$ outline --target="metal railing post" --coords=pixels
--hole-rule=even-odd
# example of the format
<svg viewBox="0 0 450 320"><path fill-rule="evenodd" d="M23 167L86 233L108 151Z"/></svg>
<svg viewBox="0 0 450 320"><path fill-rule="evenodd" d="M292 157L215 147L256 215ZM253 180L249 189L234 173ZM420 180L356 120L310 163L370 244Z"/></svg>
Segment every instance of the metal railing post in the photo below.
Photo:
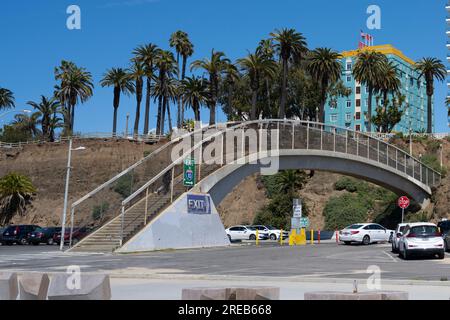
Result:
<svg viewBox="0 0 450 320"><path fill-rule="evenodd" d="M144 219L144 225L148 224L147 223L148 209L148 200L149 192L149 188L146 189L145 207L144 214L145 212Z"/></svg>
<svg viewBox="0 0 450 320"><path fill-rule="evenodd" d="M398 151L396 148L396 170L398 170Z"/></svg>
<svg viewBox="0 0 450 320"><path fill-rule="evenodd" d="M306 143L307 143L306 149L309 150L309 133L310 123L308 119L307 126L307 137L306 141L307 139Z"/></svg>
<svg viewBox="0 0 450 320"><path fill-rule="evenodd" d="M292 150L296 149L295 148L295 124L293 121L292 126Z"/></svg>
<svg viewBox="0 0 450 320"><path fill-rule="evenodd" d="M323 150L323 131L325 128L323 124L321 131L320 129L320 151L321 150ZM320 124L319 127L320 128Z"/></svg>
<svg viewBox="0 0 450 320"><path fill-rule="evenodd" d="M405 173L406 175L407 173L407 156L405 152L405 171L404 169Z"/></svg>
<svg viewBox="0 0 450 320"><path fill-rule="evenodd" d="M125 207L122 203L121 214L121 225L120 242L120 246L124 245L123 244L124 234L124 219L125 211Z"/></svg>
<svg viewBox="0 0 450 320"><path fill-rule="evenodd" d="M333 132L334 132L333 140L334 138L333 143L333 149L335 153L336 151L336 129L335 127Z"/></svg>
<svg viewBox="0 0 450 320"><path fill-rule="evenodd" d="M356 152L356 156L359 156L359 135L356 131L356 141L357 145Z"/></svg>
<svg viewBox="0 0 450 320"><path fill-rule="evenodd" d="M367 158L370 159L370 136L368 136L368 140L367 151Z"/></svg>
<svg viewBox="0 0 450 320"><path fill-rule="evenodd" d="M389 146L390 145L386 144L386 163L388 167L389 165Z"/></svg>
<svg viewBox="0 0 450 320"><path fill-rule="evenodd" d="M429 182L428 177L428 168L426 168L426 184L429 185L429 183L428 180Z"/></svg>
<svg viewBox="0 0 450 320"><path fill-rule="evenodd" d="M345 153L348 154L348 132L350 131L346 130L346 134L345 149Z"/></svg>
<svg viewBox="0 0 450 320"><path fill-rule="evenodd" d="M377 140L377 162L380 163L380 142L381 141Z"/></svg>

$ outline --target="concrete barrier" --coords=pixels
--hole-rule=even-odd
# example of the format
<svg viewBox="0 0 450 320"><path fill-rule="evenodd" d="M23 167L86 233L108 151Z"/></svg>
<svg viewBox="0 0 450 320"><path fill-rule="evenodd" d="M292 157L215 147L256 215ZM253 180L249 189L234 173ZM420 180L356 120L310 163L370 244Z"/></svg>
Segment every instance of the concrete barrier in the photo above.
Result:
<svg viewBox="0 0 450 320"><path fill-rule="evenodd" d="M221 288L187 288L182 290L182 300L279 300L280 296L280 289L275 287L225 287Z"/></svg>
<svg viewBox="0 0 450 320"><path fill-rule="evenodd" d="M72 282L72 276L65 274L52 275L48 295L48 300L111 300L111 295L110 278L106 275L80 275L79 282Z"/></svg>
<svg viewBox="0 0 450 320"><path fill-rule="evenodd" d="M49 286L49 278L47 274L29 273L19 277L19 286L20 300L46 300Z"/></svg>
<svg viewBox="0 0 450 320"><path fill-rule="evenodd" d="M386 291L372 291L370 292L347 293L345 292L308 292L304 294L304 300L408 300L410 295L406 292Z"/></svg>
<svg viewBox="0 0 450 320"><path fill-rule="evenodd" d="M16 300L18 295L18 283L17 274L15 273L2 273L4 272L0 273L0 300Z"/></svg>

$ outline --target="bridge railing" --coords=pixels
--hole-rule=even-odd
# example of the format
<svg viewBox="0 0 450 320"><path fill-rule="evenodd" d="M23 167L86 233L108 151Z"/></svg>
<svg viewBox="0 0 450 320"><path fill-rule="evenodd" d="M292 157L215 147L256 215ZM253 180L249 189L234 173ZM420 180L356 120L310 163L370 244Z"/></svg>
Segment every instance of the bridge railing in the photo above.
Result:
<svg viewBox="0 0 450 320"><path fill-rule="evenodd" d="M189 148L183 150L171 163L138 189L121 202L121 216L122 222L120 235L122 242L127 240L134 231L130 233L128 229L131 221L127 217L127 212L138 203L145 200L145 224L152 220L147 217L149 196L160 190L164 190L164 194L170 204L184 191L188 189L183 186L183 172L182 163L187 158L194 158L199 181L215 170L227 163L231 163L257 152L265 151L270 153L285 149L318 150L355 156L362 160L375 162L394 170L399 174L419 181L425 185L432 187L440 183L441 175L404 151L382 140L363 133L335 126L306 121L284 120L259 120L241 123L223 130L210 133L198 142L194 141L189 141ZM210 155L209 159L205 162L204 155ZM140 219L143 217L135 217L132 219Z"/></svg>
<svg viewBox="0 0 450 320"><path fill-rule="evenodd" d="M71 204L70 217L67 221L68 226L66 226L70 232L70 239L72 239L72 230L76 227L89 227L89 229L95 230L105 225L121 213L122 201L137 190L143 185L172 163L171 155L172 149L187 138L198 134L213 128L221 128L222 124L218 124L201 128L185 133L173 138L148 155L138 161ZM157 190L159 187L151 192L161 194L161 190ZM231 122L227 125L232 125L236 122ZM72 243L68 244L71 248Z"/></svg>

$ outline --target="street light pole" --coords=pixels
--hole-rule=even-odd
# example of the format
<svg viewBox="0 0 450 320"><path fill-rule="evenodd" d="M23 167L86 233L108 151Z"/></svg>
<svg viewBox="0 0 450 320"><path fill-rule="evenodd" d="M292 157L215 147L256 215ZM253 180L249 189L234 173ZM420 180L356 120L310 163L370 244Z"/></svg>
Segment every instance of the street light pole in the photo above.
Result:
<svg viewBox="0 0 450 320"><path fill-rule="evenodd" d="M68 160L67 164L66 181L65 185L64 204L62 220L61 238L60 241L60 250L63 251L65 239L65 229L67 212L68 200L69 185L71 168L71 161L72 151L86 150L85 149L85 147L81 147L74 149L72 149L73 140L71 139L70 138L69 143Z"/></svg>
<svg viewBox="0 0 450 320"><path fill-rule="evenodd" d="M65 238L65 232L66 216L67 212L68 196L69 184L71 165L72 144L72 139L70 139L69 142L68 163L67 161L66 183L65 186L64 205L62 221L62 226L60 244L60 250L63 251Z"/></svg>
<svg viewBox="0 0 450 320"><path fill-rule="evenodd" d="M131 114L127 113L126 118L126 125L125 134L125 138L128 137L128 124L130 115Z"/></svg>
<svg viewBox="0 0 450 320"><path fill-rule="evenodd" d="M22 111L10 110L12 111L8 111L2 114L0 114L0 118L2 118L2 117L7 115L8 114L16 112L17 113L31 113L31 111L29 110L20 110Z"/></svg>

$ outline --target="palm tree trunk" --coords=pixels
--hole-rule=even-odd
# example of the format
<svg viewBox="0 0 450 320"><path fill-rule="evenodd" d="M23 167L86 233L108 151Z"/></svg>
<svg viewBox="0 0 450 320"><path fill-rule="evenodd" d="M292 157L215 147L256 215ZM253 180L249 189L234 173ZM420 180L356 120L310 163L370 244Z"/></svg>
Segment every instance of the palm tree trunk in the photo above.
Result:
<svg viewBox="0 0 450 320"><path fill-rule="evenodd" d="M163 98L164 97L160 96L158 98L158 106L157 123L156 134L159 135L161 135L161 122L162 106Z"/></svg>
<svg viewBox="0 0 450 320"><path fill-rule="evenodd" d="M149 130L149 126L150 108L151 90L151 79L149 78L147 78L146 97L145 113L144 124L144 134L147 134Z"/></svg>
<svg viewBox="0 0 450 320"><path fill-rule="evenodd" d="M172 122L170 110L170 105L168 100L167 99L167 104L166 106L168 118L169 129L170 135L172 132Z"/></svg>
<svg viewBox="0 0 450 320"><path fill-rule="evenodd" d="M287 83L288 67L288 63L287 59L283 59L282 65L283 64L282 90L280 106L279 111L279 118L282 119L285 117L286 111L285 111L287 96Z"/></svg>
<svg viewBox="0 0 450 320"><path fill-rule="evenodd" d="M120 87L116 87L118 86L114 87L114 91L113 108L114 111L113 116L113 137L116 137L117 129L117 114L120 102L120 91L121 93Z"/></svg>
<svg viewBox="0 0 450 320"><path fill-rule="evenodd" d="M269 80L267 77L265 80L266 84L267 102L267 115L270 119L269 113L270 115L271 102L270 87Z"/></svg>
<svg viewBox="0 0 450 320"><path fill-rule="evenodd" d="M198 101L194 102L193 106L195 121L198 122L200 121L200 107L198 102L196 102Z"/></svg>
<svg viewBox="0 0 450 320"><path fill-rule="evenodd" d="M161 133L159 134L164 135L165 129L165 118L167 102L167 97L164 97L163 100L162 108L161 121L160 127Z"/></svg>
<svg viewBox="0 0 450 320"><path fill-rule="evenodd" d="M137 101L136 107L136 111L134 127L134 136L138 136L139 127L140 115L140 111L142 96L142 90L137 88L136 95L136 103Z"/></svg>
<svg viewBox="0 0 450 320"><path fill-rule="evenodd" d="M432 111L432 95L427 95L427 133L429 133L431 134L433 130L432 119L433 116Z"/></svg>
<svg viewBox="0 0 450 320"><path fill-rule="evenodd" d="M229 122L232 118L232 114L233 110L232 106L233 90L231 82L229 85L228 92L228 102L227 111L227 115Z"/></svg>
<svg viewBox="0 0 450 320"><path fill-rule="evenodd" d="M257 94L257 90L253 89L252 90L252 103L251 116L250 120L256 120L256 114Z"/></svg>
<svg viewBox="0 0 450 320"><path fill-rule="evenodd" d="M210 109L210 119L209 123L210 125L214 125L215 123L215 102L213 102L215 101L211 102Z"/></svg>
<svg viewBox="0 0 450 320"><path fill-rule="evenodd" d="M75 111L75 105L74 103L71 107L71 113L70 128L70 132L72 135L74 131L74 127Z"/></svg>

